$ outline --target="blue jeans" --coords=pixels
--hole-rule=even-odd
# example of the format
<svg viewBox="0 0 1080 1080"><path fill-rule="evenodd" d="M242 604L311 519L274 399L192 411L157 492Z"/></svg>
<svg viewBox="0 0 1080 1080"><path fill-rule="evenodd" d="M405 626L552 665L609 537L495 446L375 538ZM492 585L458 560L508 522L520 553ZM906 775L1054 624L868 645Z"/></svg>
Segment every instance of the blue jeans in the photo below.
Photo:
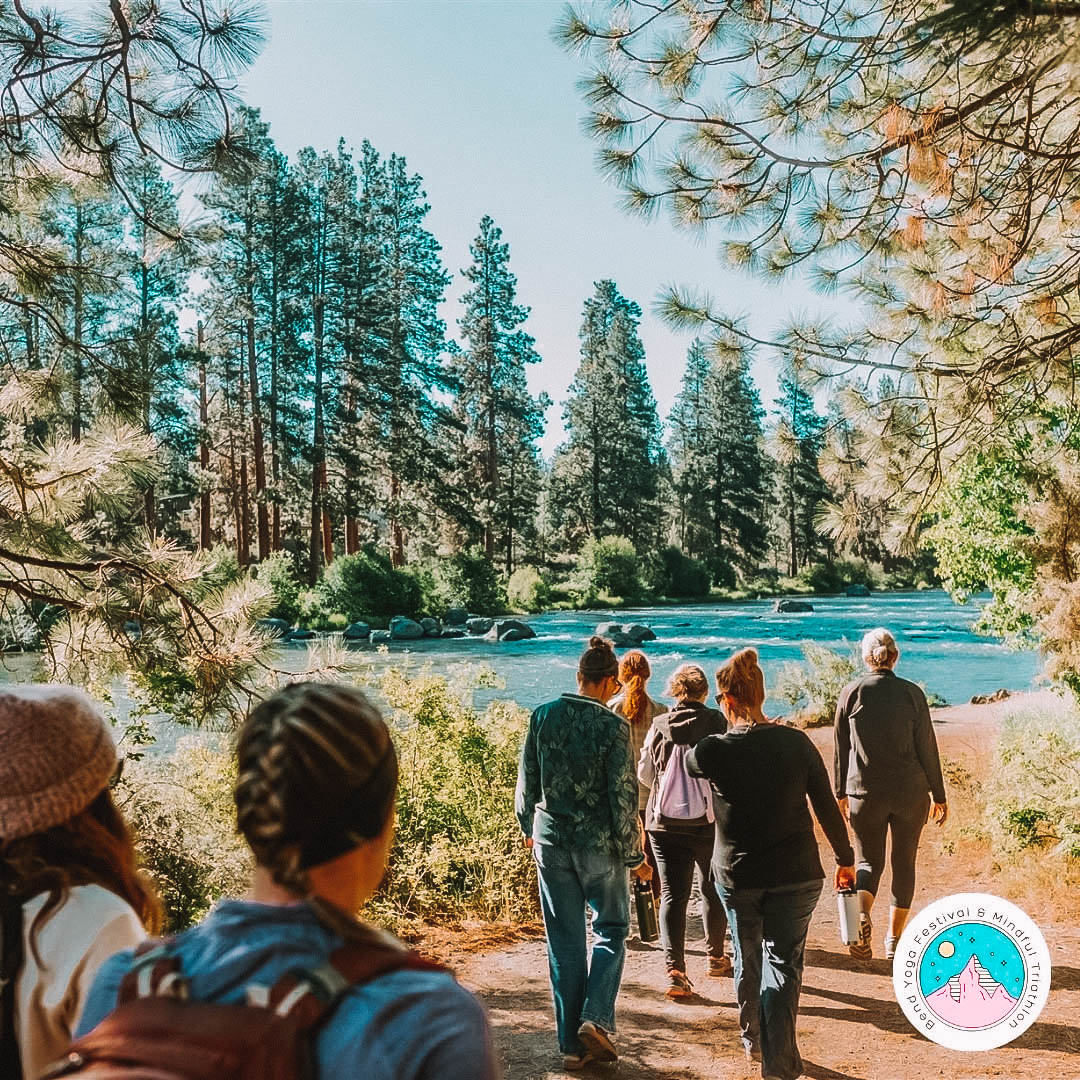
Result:
<svg viewBox="0 0 1080 1080"><path fill-rule="evenodd" d="M824 886L820 879L792 885L767 889L728 890L719 885L718 890L728 916L734 948L735 985L743 1045L749 1049L759 1047L762 1055L762 1075L792 1080L802 1075L802 1062L796 1042L796 1021L801 988L805 946L810 920Z"/></svg>
<svg viewBox="0 0 1080 1080"><path fill-rule="evenodd" d="M612 1033L615 1029L615 1003L621 981L629 923L629 897L626 865L619 859L600 851L580 851L536 843L533 850L537 868L560 1050L565 1054L579 1054L584 1048L577 1035L580 1025L587 1020ZM591 961L586 951L586 904L594 910Z"/></svg>

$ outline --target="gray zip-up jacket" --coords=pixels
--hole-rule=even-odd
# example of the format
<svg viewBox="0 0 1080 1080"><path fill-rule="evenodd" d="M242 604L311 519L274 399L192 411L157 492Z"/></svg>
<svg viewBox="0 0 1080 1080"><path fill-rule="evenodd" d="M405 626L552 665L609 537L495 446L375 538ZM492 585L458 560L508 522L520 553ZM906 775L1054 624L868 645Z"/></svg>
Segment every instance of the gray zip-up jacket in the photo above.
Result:
<svg viewBox="0 0 1080 1080"><path fill-rule="evenodd" d="M840 694L835 719L834 791L837 797L908 799L929 791L935 802L944 803L946 797L937 744L925 695L917 684L898 677L889 670L878 670L847 686Z"/></svg>

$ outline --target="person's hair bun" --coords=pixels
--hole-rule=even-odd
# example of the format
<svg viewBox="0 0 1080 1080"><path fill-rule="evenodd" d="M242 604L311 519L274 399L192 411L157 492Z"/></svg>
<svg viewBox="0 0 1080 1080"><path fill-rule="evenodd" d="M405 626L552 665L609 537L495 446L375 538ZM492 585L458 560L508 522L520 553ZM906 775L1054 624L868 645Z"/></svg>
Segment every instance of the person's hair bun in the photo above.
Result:
<svg viewBox="0 0 1080 1080"><path fill-rule="evenodd" d="M717 689L720 695L730 695L736 702L745 707L760 707L765 699L764 677L759 665L757 651L752 648L745 648L735 653L716 673Z"/></svg>
<svg viewBox="0 0 1080 1080"><path fill-rule="evenodd" d="M594 634L589 640L588 647L582 655L579 662L579 673L587 682L595 684L606 678L618 676L618 662L611 641Z"/></svg>

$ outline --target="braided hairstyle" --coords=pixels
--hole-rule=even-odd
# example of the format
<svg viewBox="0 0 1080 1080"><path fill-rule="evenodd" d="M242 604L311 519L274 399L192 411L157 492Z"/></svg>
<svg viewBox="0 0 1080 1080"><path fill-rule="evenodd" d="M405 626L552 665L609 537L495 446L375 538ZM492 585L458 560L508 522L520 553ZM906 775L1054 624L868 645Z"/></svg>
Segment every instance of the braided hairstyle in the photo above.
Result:
<svg viewBox="0 0 1080 1080"><path fill-rule="evenodd" d="M618 675L625 691L622 707L623 714L633 727L647 726L651 722L650 703L646 689L647 680L651 677L651 669L645 654L638 650L632 650L623 654L619 664Z"/></svg>
<svg viewBox="0 0 1080 1080"><path fill-rule="evenodd" d="M241 730L237 746L238 772L235 793L238 829L249 843L258 864L268 870L276 883L302 897L309 893L308 868L334 859L382 833L394 806L399 768L390 733L379 712L358 689L342 685L300 681L277 692L254 709Z"/></svg>

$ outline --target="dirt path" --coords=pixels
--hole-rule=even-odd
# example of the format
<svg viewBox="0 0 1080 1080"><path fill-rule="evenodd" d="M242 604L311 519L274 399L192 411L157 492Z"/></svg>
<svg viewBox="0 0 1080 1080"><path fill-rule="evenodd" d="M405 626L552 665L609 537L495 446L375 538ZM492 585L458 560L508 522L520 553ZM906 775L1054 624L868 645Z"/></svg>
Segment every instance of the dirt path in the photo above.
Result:
<svg viewBox="0 0 1080 1080"><path fill-rule="evenodd" d="M856 970L839 942L834 898L827 888L811 925L799 1025L799 1038L807 1075L814 1080L921 1080L933 1077L1080 1080L1080 930L1075 923L1026 906L1044 930L1054 966L1051 997L1040 1019L1015 1044L988 1053L947 1052L914 1032L894 1001L889 964L878 958L864 970ZM640 945L628 953L618 1011L620 1062L617 1068L594 1066L590 1075L673 1080L737 1079L759 1075L742 1061L731 979L707 979L700 926L692 920L688 966L701 998L691 1003L675 1004L662 995L663 961L657 948ZM508 1080L540 1080L564 1076L555 1040L544 943L531 940L497 952L469 957L457 966L464 983L477 991L488 1005ZM941 895L964 891L995 891L1025 905L1025 898L1004 891L985 866L959 852L954 838L962 837L963 821L954 819L942 834L929 834L923 848L915 910ZM973 769L986 763L1001 710L986 706L945 709L935 716L943 756ZM813 733L828 762L831 746L829 731Z"/></svg>

